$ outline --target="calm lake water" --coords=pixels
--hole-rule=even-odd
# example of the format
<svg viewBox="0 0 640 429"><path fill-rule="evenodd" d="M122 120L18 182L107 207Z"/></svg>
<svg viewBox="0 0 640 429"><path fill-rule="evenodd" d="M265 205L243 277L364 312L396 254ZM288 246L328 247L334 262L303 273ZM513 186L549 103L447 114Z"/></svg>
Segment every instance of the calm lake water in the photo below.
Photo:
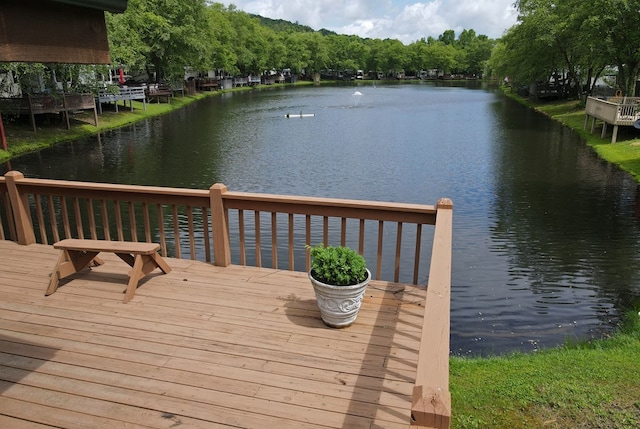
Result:
<svg viewBox="0 0 640 429"><path fill-rule="evenodd" d="M619 314L640 298L640 206L638 185L620 170L598 159L571 131L481 85L466 87L414 84L272 89L212 97L179 111L92 138L63 145L12 161L12 167L31 177L182 187L207 188L215 182L224 182L230 190L432 204L444 196L454 201L454 231L451 333L451 347L454 354L493 354L516 350L529 351L562 343L568 339L598 336L611 329ZM300 113L316 116L300 118Z"/></svg>

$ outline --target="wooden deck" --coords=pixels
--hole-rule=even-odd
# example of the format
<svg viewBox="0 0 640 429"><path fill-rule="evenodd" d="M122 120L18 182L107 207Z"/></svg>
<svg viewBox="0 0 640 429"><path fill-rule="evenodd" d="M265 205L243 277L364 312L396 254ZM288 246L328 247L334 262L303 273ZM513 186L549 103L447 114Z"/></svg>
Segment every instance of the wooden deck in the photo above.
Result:
<svg viewBox="0 0 640 429"><path fill-rule="evenodd" d="M590 96L587 99L585 109L585 120L584 129L587 129L589 120L591 118L591 124L590 133L593 134L596 124L598 120L602 121L602 125L601 138L604 138L607 132L607 127L609 124L613 125L611 143L617 143L618 126L634 126L640 118L640 112L637 107L640 103L640 98L636 97L623 97L619 96L604 98L598 98Z"/></svg>
<svg viewBox="0 0 640 429"><path fill-rule="evenodd" d="M67 428L280 428L408 428L424 311L425 288L372 280L356 323L342 331L323 326L306 273L236 266L218 267L200 261L167 259L173 271L166 275L157 270L142 281L132 301L121 303L129 267L113 254L100 254L105 264L64 279L55 295L43 296L59 252L51 246L36 244L25 246L0 239L1 266L0 271L0 428L62 427Z"/></svg>

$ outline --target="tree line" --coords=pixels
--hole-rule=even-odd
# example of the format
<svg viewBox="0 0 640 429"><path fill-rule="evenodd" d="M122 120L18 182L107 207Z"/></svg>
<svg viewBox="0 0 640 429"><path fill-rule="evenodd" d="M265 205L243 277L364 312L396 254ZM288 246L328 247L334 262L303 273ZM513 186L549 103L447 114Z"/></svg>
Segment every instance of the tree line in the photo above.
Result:
<svg viewBox="0 0 640 429"><path fill-rule="evenodd" d="M242 12L232 5L227 7L218 3L210 4L205 0L175 1L153 0L131 0L124 14L107 14L108 31L113 64L139 71L153 69L158 79L175 79L183 75L185 66L198 71L223 70L225 74L245 76L249 74L259 75L268 70L291 69L292 73L318 73L324 69L379 71L390 73L436 69L443 73L482 74L496 42L483 35L477 35L473 29L465 30L456 38L453 30L446 31L439 38L427 37L407 45L393 39L364 39L357 36L340 35L325 29L315 31L309 27L280 20L272 20Z"/></svg>
<svg viewBox="0 0 640 429"><path fill-rule="evenodd" d="M517 0L515 4L519 12L518 23L510 28L498 42L489 61L489 66L493 72L501 76L507 76L517 84L561 82L578 97L591 93L599 77L615 75L615 87L625 95L634 96L640 65L640 0Z"/></svg>

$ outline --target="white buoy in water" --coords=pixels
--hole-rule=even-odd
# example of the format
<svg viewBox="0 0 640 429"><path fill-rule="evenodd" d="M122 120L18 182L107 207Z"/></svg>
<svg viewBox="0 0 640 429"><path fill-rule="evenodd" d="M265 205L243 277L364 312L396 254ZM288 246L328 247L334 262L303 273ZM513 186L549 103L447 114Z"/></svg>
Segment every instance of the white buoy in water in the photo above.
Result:
<svg viewBox="0 0 640 429"><path fill-rule="evenodd" d="M285 117L288 118L300 118L309 117L313 117L316 115L312 113L310 114L305 114L301 113L299 114L286 114Z"/></svg>

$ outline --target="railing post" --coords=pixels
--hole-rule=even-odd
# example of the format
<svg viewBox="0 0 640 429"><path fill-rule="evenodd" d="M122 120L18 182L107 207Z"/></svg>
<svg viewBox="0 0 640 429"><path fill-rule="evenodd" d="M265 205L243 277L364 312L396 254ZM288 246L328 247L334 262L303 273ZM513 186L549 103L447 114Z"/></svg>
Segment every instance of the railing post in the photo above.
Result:
<svg viewBox="0 0 640 429"><path fill-rule="evenodd" d="M35 235L31 219L27 195L21 195L17 184L24 176L21 172L15 171L10 171L5 174L5 181L7 188L13 214L18 243L24 245L32 244L36 242Z"/></svg>
<svg viewBox="0 0 640 429"><path fill-rule="evenodd" d="M223 184L217 183L210 187L210 199L212 219L213 240L214 250L214 264L217 266L227 266L231 263L230 250L230 246L228 230L228 222L222 196L227 191L227 187Z"/></svg>
<svg viewBox="0 0 640 429"><path fill-rule="evenodd" d="M452 231L453 205L450 199L440 199L437 204L437 211L427 292L415 385L413 391L411 414L411 428L429 428L446 429L450 428L451 412L451 397L449 389L450 320L451 269L452 249Z"/></svg>

